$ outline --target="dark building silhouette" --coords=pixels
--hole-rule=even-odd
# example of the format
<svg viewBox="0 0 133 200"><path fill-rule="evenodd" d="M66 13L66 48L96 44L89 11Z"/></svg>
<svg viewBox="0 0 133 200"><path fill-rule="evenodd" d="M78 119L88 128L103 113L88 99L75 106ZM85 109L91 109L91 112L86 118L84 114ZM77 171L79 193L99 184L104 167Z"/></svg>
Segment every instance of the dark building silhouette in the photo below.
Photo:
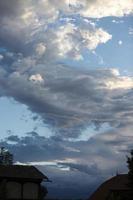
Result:
<svg viewBox="0 0 133 200"><path fill-rule="evenodd" d="M48 181L48 178L36 168L32 166L12 165L0 165L0 200L22 200L20 199L27 200L39 200L43 199L43 196L45 196L47 192L46 188L41 186L42 181Z"/></svg>
<svg viewBox="0 0 133 200"><path fill-rule="evenodd" d="M102 184L91 196L88 200L112 200L116 199L129 200L131 196L131 200L133 200L132 191L130 187L129 189L128 182L128 175L126 174L121 174L119 175L115 175L117 176L113 177Z"/></svg>

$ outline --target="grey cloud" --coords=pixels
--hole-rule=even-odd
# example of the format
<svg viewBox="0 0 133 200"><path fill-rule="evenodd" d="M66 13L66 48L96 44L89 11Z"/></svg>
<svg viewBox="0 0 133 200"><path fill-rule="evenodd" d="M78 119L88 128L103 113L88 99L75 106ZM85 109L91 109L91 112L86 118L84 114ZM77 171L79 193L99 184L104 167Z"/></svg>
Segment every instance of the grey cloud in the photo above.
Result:
<svg viewBox="0 0 133 200"><path fill-rule="evenodd" d="M7 48L11 51L15 52L19 52L25 55L37 54L36 47L41 43L46 47L46 51L44 55L44 59L51 60L57 60L64 57L68 57L76 59L82 58L82 49L87 48L90 50L95 49L99 44L104 43L111 39L111 35L105 31L92 26L93 25L84 22L84 26L82 27L73 23L70 23L66 20L62 25L56 20L61 18L60 11L67 14L67 9L69 9L69 5L64 1L60 2L60 3L55 0L53 1L44 1L40 0L37 2L33 0L19 1L13 0L11 6L9 0L4 1L2 0L0 4L1 12L0 16L1 16L0 22L1 26L0 33L0 46ZM94 39L97 38L97 40Z"/></svg>
<svg viewBox="0 0 133 200"><path fill-rule="evenodd" d="M12 135L8 137L7 136L7 140L13 142L19 142L19 137L16 135Z"/></svg>
<svg viewBox="0 0 133 200"><path fill-rule="evenodd" d="M10 151L14 153L15 160L26 163L30 161L34 163L43 161L48 162L57 162L56 166L51 164L42 166L36 166L41 170L53 181L49 185L48 183L49 195L58 197L63 198L63 191L66 196L66 192L67 193L74 197L80 196L85 198L88 197L91 192L96 189L97 186L106 179L107 179L111 176L116 174L116 172L120 173L124 173L127 171L126 164L126 156L129 152L132 147L132 139L133 135L131 129L132 131L132 124L125 126L121 127L98 134L94 136L87 141L69 141L61 139L56 137L46 138L44 136L40 136L35 132L31 132L22 137L19 137L19 141L15 136L12 135L1 142L0 145L3 145L10 149ZM10 142L11 139L17 141L15 144ZM65 170L68 166L69 170ZM97 176L93 175L97 173Z"/></svg>
<svg viewBox="0 0 133 200"><path fill-rule="evenodd" d="M16 155L16 161L25 162L30 161L34 162L38 161L52 161L57 160L57 164L61 164L65 166L70 166L71 169L76 169L80 171L85 171L83 172L93 174L93 170L99 172L99 170L106 173L106 170L113 171L117 167L122 167L122 161L125 157L125 152L129 152L132 145L132 139L133 135L132 131L132 124L126 126L104 132L96 135L92 137L86 141L70 141L66 140L56 137L45 138L44 136L40 136L35 132L31 132L22 137L20 137L13 135L10 136L1 142L5 143L7 147L13 150ZM16 141L16 144L10 144L10 141ZM33 153L34 152L31 156L31 149ZM108 166L106 167L107 163L109 163ZM125 164L123 161L123 167ZM103 167L107 168L103 170ZM64 161L67 159L69 161ZM109 164L112 162L112 165Z"/></svg>
<svg viewBox="0 0 133 200"><path fill-rule="evenodd" d="M88 175L92 176L97 174L97 176L100 172L100 171L97 166L96 164L93 164L89 166L84 164L70 163L64 163L66 162L62 163L63 162L59 163L61 162L57 163L62 166L65 166L70 167L70 170L75 171L75 170L81 172L88 174Z"/></svg>
<svg viewBox="0 0 133 200"><path fill-rule="evenodd" d="M3 143L7 148L12 149L12 151L15 155L15 160L21 162L32 162L36 161L40 162L45 160L47 161L55 159L63 159L65 155L66 157L69 156L71 149L70 150L66 148L65 147L62 143L63 143L61 139L56 139L56 137L48 138L43 137L45 136L40 136L35 132L34 131L26 134L26 136L22 137L19 138L18 136L14 135L7 137L5 141L1 142L1 146ZM76 151L72 153L75 154L79 154ZM13 144L9 142L16 142L14 143ZM32 151L32 155L31 153Z"/></svg>
<svg viewBox="0 0 133 200"><path fill-rule="evenodd" d="M79 136L82 129L84 129L93 123L96 127L100 127L101 124L106 123L113 127L114 125L117 126L126 122L131 122L133 113L132 112L133 108L132 101L133 97L131 88L121 89L111 89L106 86L106 83L123 81L127 82L127 78L125 80L119 76L115 75L113 69L106 69L89 71L77 70L73 68L67 66L59 65L54 66L47 63L43 64L39 64L30 58L24 59L23 58L18 65L13 62L10 68L4 69L4 66L1 66L0 87L1 93L7 96L12 97L16 100L27 105L34 113L39 113L43 120L45 124L48 124L50 128L54 130L56 134L62 135L65 137L75 137ZM44 81L43 83L35 83L29 80L29 77L35 74L40 74L40 75ZM119 99L121 95L123 98Z"/></svg>
<svg viewBox="0 0 133 200"><path fill-rule="evenodd" d="M7 0L1 0L0 3L0 14L3 18L4 17L16 16L16 14L19 14L20 9L19 8L23 5L19 2L21 1L15 0L11 0L13 1Z"/></svg>
<svg viewBox="0 0 133 200"><path fill-rule="evenodd" d="M84 27L76 27L78 25L65 22L63 25L66 32L64 33L61 25L54 18L51 22L52 15L56 15L57 9L56 0L52 3L49 1L43 2L40 0L35 8L36 2L31 6L31 1L26 1L26 3L18 2L13 1L9 11L8 1L1 1L1 5L5 11L2 15L1 22L2 24L0 32L0 46L5 49L2 53L3 58L1 63L0 72L1 70L0 81L0 95L11 97L18 101L27 105L33 112L38 113L49 126L51 128L60 135L64 135L64 137L77 137L82 129L86 128L87 125L93 122L97 124L101 117L103 123L106 119L111 122L110 116L105 115L99 108L100 103L106 104L106 100L107 92L98 87L103 85L102 80L105 76L110 77L111 73L106 70L100 71L98 77L95 72L77 71L70 67L57 64L55 62L59 60L58 49L66 55L73 51L80 54L81 48L78 46L82 43L81 39L89 41L82 32L83 28L85 32L95 33L99 35L99 31L106 35L104 41L109 39L107 34L102 30L89 25L89 29L86 28L88 27L84 22ZM43 57L39 57L35 51L36 47L40 42L45 46L46 44L46 52ZM40 84L33 83L29 77L34 76L38 73L44 82ZM95 44L95 39L88 44L96 47L99 43L103 43L103 42L100 36L98 44ZM51 13L47 10L43 17L42 8L51 8ZM59 4L60 8L64 9L64 2ZM7 11L11 14L12 18L7 15ZM14 12L18 10L20 14ZM95 106L95 111L91 110ZM86 47L83 43L83 48L87 48ZM96 114L97 112L98 119L96 119ZM74 45L72 46L72 41L74 41ZM76 45L79 50L75 49ZM63 36L63 40L59 41ZM52 23L52 26L48 26Z"/></svg>
<svg viewBox="0 0 133 200"><path fill-rule="evenodd" d="M52 183L49 184L49 182L47 185L49 193L48 196L50 197L62 199L66 198L69 199L71 198L76 199L76 198L79 199L80 198L85 199L89 197L89 196L95 189L100 183L103 179L102 177L98 180L93 180L91 176L90 177L85 174L78 172L73 171L69 172L61 171L53 167L39 167L39 169L43 171L45 173L51 178L52 182Z"/></svg>
<svg viewBox="0 0 133 200"><path fill-rule="evenodd" d="M102 176L101 178L100 176L99 180L93 179L92 176L85 176L87 175L76 171L66 172L63 171L61 172L53 168L52 169L50 168L44 167L46 168L41 167L40 169L48 174L52 179L53 180L51 184L47 184L47 185L49 192L48 196L51 197L60 197L60 199L66 198L71 199L69 198L78 199L80 198L85 199L89 197L89 196L95 189L103 180Z"/></svg>

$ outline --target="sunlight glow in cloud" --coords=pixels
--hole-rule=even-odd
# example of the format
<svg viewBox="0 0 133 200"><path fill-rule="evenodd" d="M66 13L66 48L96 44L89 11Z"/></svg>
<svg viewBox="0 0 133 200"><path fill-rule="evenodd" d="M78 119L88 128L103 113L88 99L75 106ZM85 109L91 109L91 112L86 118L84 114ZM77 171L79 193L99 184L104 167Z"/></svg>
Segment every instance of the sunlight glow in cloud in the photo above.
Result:
<svg viewBox="0 0 133 200"><path fill-rule="evenodd" d="M133 87L133 77L121 77L119 78L117 79L119 80L114 79L113 81L113 79L109 81L106 82L106 84L107 88L112 89L124 89L122 90L127 89L132 89Z"/></svg>
<svg viewBox="0 0 133 200"><path fill-rule="evenodd" d="M34 74L36 75L31 75L29 78L29 80L34 82L37 83L43 83L44 81L44 80L40 74Z"/></svg>

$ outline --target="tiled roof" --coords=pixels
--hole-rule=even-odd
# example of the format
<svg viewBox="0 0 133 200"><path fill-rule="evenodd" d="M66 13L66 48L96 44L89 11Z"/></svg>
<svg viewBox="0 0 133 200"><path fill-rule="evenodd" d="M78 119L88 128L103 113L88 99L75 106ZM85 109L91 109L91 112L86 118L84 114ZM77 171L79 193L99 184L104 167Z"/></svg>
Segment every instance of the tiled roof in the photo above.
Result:
<svg viewBox="0 0 133 200"><path fill-rule="evenodd" d="M110 191L118 190L122 191L122 190L126 191L124 190L129 190L128 185L128 175L126 174L120 174L122 175L118 175L114 177L113 177L105 182L93 193L89 199L90 200L106 200L107 197Z"/></svg>
<svg viewBox="0 0 133 200"><path fill-rule="evenodd" d="M0 179L1 177L10 178L17 178L32 179L43 179L48 180L48 178L36 168L34 166L30 166L16 165L0 165Z"/></svg>

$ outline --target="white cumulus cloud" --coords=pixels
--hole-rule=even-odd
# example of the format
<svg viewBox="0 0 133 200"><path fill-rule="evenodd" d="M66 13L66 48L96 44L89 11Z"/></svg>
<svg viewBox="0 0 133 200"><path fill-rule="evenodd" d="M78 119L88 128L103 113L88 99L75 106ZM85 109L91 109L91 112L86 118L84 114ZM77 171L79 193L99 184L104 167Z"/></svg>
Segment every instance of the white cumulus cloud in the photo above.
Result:
<svg viewBox="0 0 133 200"><path fill-rule="evenodd" d="M112 37L113 36L101 28L97 28L91 25L89 27L83 26L78 26L69 22L70 23L65 24L53 29L49 30L47 34L45 39L44 39L47 44L47 48L51 55L58 58L59 57L66 57L71 58L76 60L80 60L83 59L82 54L82 50L85 49L92 51L96 49L98 45L103 44L104 44L109 41Z"/></svg>
<svg viewBox="0 0 133 200"><path fill-rule="evenodd" d="M112 0L100 0L88 1L86 0L86 5L81 11L81 15L86 16L84 17L99 18L106 17L110 16L121 17L125 15L128 15L133 13L133 1L131 0L116 0L118 1Z"/></svg>

